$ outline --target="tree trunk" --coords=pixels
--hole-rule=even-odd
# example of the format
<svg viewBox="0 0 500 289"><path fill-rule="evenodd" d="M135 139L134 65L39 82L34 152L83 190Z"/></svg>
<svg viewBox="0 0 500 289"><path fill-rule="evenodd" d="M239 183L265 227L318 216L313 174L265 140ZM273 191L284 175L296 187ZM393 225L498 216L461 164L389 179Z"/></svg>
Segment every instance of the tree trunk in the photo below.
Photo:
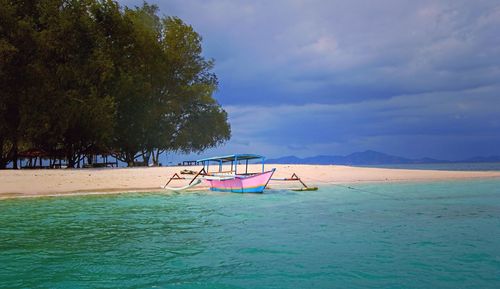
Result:
<svg viewBox="0 0 500 289"><path fill-rule="evenodd" d="M13 167L14 169L18 169L18 149L17 138L13 143L13 151L12 155Z"/></svg>
<svg viewBox="0 0 500 289"><path fill-rule="evenodd" d="M134 154L127 152L125 154L125 160L127 164L128 167L133 167L134 165L134 161L135 157L134 159L135 154Z"/></svg>
<svg viewBox="0 0 500 289"><path fill-rule="evenodd" d="M5 156L6 155L3 150L4 146L4 139L2 138L0 138L0 169L5 169L8 162L7 158L3 156Z"/></svg>
<svg viewBox="0 0 500 289"><path fill-rule="evenodd" d="M69 149L71 150L66 154L67 163L67 167L70 168L74 168L76 163L76 159L74 154L73 149Z"/></svg>
<svg viewBox="0 0 500 289"><path fill-rule="evenodd" d="M151 153L152 154L152 158L153 164L154 166L158 166L157 155L156 153L155 155L155 151L158 151L155 149L153 149Z"/></svg>
<svg viewBox="0 0 500 289"><path fill-rule="evenodd" d="M159 166L159 157L162 152L160 149L156 149L156 153L155 155L155 150L153 150L152 154L153 158L153 162L155 166Z"/></svg>
<svg viewBox="0 0 500 289"><path fill-rule="evenodd" d="M149 151L143 151L142 154L143 161L146 166L149 164L149 160L151 155L151 152Z"/></svg>

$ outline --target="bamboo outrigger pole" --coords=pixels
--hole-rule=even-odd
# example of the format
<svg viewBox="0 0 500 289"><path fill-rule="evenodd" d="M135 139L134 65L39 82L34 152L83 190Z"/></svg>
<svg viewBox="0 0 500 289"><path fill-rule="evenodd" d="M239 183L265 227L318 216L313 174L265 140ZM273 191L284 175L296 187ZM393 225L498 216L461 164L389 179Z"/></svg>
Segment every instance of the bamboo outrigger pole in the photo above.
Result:
<svg viewBox="0 0 500 289"><path fill-rule="evenodd" d="M291 177L289 178L273 178L270 180L281 181L297 181L301 183L303 187L299 189L293 189L291 190L298 191L314 191L318 190L318 187L312 187L308 186L300 179L296 173L293 173Z"/></svg>
<svg viewBox="0 0 500 289"><path fill-rule="evenodd" d="M185 177L181 177L176 173L174 173L174 174L167 182L163 187L164 188L166 188L171 181L174 180L182 180L186 179Z"/></svg>
<svg viewBox="0 0 500 289"><path fill-rule="evenodd" d="M174 180L186 180L187 178L179 176L178 173L174 173L174 174L167 182L163 187L164 188L166 188L171 181ZM196 177L192 178L188 185L194 184L192 183L201 175L205 175L207 174L204 168L203 168L194 176Z"/></svg>
<svg viewBox="0 0 500 289"><path fill-rule="evenodd" d="M193 183L197 177L201 175L204 176L202 175L207 175L207 171L206 173L204 166L195 176L189 183L190 186Z"/></svg>

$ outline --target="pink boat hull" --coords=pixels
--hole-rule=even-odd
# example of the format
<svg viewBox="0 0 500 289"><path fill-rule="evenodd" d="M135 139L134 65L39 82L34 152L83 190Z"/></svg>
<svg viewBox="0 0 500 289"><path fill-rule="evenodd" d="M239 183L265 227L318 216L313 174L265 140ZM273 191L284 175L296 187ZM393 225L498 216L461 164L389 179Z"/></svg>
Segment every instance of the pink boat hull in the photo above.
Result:
<svg viewBox="0 0 500 289"><path fill-rule="evenodd" d="M229 179L218 180L204 179L209 185L212 191L232 192L247 193L262 193L273 174L275 170L274 168L273 170L262 173L247 176L243 175L237 175L233 178Z"/></svg>

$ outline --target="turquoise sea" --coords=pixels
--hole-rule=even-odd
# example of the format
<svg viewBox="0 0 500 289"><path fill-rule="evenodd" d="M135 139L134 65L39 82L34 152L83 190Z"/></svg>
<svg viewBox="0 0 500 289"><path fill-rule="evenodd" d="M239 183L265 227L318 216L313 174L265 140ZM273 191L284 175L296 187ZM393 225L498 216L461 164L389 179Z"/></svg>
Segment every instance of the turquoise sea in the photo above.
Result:
<svg viewBox="0 0 500 289"><path fill-rule="evenodd" d="M328 186L314 192L270 191L263 194L200 193L176 194L130 194L99 196L84 196L5 200L0 202L0 288L387 288L500 288L500 180L477 180L454 182L369 184L348 187Z"/></svg>
<svg viewBox="0 0 500 289"><path fill-rule="evenodd" d="M374 165L358 165L364 167L392 168L401 169L407 169L430 170L467 171L500 171L500 163L492 162L486 163L482 163L477 162L473 163L437 163L415 164L396 164L380 165L382 164Z"/></svg>

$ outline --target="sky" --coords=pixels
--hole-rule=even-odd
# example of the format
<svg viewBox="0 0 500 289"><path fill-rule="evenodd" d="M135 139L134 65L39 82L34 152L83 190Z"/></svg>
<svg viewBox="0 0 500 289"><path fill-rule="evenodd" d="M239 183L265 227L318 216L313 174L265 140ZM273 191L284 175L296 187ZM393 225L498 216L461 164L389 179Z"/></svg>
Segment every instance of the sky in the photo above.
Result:
<svg viewBox="0 0 500 289"><path fill-rule="evenodd" d="M500 0L398 1L273 0L238 1L234 0L174 0L170 1L148 1L159 6L161 15L178 16L193 27L203 38L204 57L215 59L215 70L221 84L215 97L228 113L233 137L225 145L202 153L199 157L235 153L259 153L272 158L289 155L304 157L319 155L343 155L358 151L373 150L406 157L428 157L453 160L480 155L500 155ZM131 7L141 5L143 1L121 0L121 4ZM172 160L194 158L199 156L172 156Z"/></svg>

